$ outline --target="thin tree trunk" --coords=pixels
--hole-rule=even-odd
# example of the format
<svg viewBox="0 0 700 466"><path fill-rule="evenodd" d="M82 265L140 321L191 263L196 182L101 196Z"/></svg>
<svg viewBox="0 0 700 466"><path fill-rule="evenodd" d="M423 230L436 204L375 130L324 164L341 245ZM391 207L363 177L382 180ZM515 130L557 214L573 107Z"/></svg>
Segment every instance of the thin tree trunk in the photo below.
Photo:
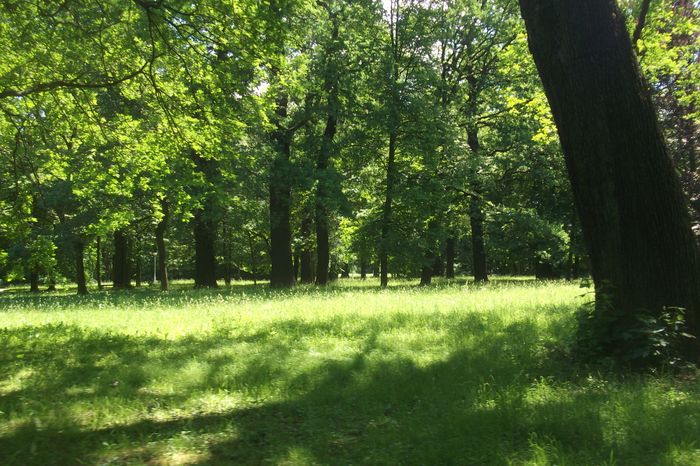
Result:
<svg viewBox="0 0 700 466"><path fill-rule="evenodd" d="M329 65L325 76L324 87L328 97L328 108L325 127L316 163L316 173L317 181L315 213L316 247L317 254L316 271L316 285L327 285L328 279L330 258L329 239L330 192L332 179L329 170L329 165L333 143L337 130L337 121L339 109L337 66L333 60L339 33L339 23L337 17L329 11L333 25L331 33L331 45L328 53L329 57Z"/></svg>
<svg viewBox="0 0 700 466"><path fill-rule="evenodd" d="M433 271L432 264L427 264L427 263L422 266L421 271L420 286L426 286L431 284L432 280ZM430 260L427 257L426 260Z"/></svg>
<svg viewBox="0 0 700 466"><path fill-rule="evenodd" d="M36 266L32 266L29 274L30 288L30 292L34 293L38 293L40 291L39 284L39 273Z"/></svg>
<svg viewBox="0 0 700 466"><path fill-rule="evenodd" d="M313 283L314 281L312 263L312 252L310 246L310 239L312 227L312 221L310 217L305 214L303 219L302 217L300 234L302 242L299 253L300 271L300 282L306 284Z"/></svg>
<svg viewBox="0 0 700 466"><path fill-rule="evenodd" d="M169 283L167 265L167 250L165 242L165 234L169 222L170 216L169 204L166 198L160 200L162 216L156 227L155 237L156 236L157 255L158 277L160 284L161 291L168 291L169 287Z"/></svg>
<svg viewBox="0 0 700 466"><path fill-rule="evenodd" d="M700 259L693 235L682 189L658 125L650 96L639 70L623 17L613 1L605 0L559 0L555 2L539 0L520 0L521 11L528 31L530 47L547 95L558 130L590 260L596 289L597 317L609 333L601 341L605 351L613 356L625 350L620 335L627 328L638 325L634 315L644 312L659 315L665 306L684 307L688 326L694 335L700 336L698 317L700 310ZM695 360L700 359L700 346L697 339L685 347L686 355Z"/></svg>
<svg viewBox="0 0 700 466"><path fill-rule="evenodd" d="M141 249L140 244L140 240L136 247L135 262L136 270L135 277L136 287L141 287L142 283L142 258L140 252Z"/></svg>
<svg viewBox="0 0 700 466"><path fill-rule="evenodd" d="M360 259L360 276L361 280L365 280L367 276L368 263L366 258L362 257Z"/></svg>
<svg viewBox="0 0 700 466"><path fill-rule="evenodd" d="M131 287L130 272L129 243L128 236L125 230L119 229L114 232L113 240L114 238L113 276L113 289L127 289Z"/></svg>
<svg viewBox="0 0 700 466"><path fill-rule="evenodd" d="M445 277L448 279L454 279L455 277L454 265L455 259L455 239L451 236L449 236L446 241L445 256Z"/></svg>
<svg viewBox="0 0 700 466"><path fill-rule="evenodd" d="M391 132L389 138L389 150L387 168L385 198L383 207L381 229L381 235L379 247L380 277L380 286L384 288L388 286L388 247L392 218L393 194L397 168L395 160L397 137L396 132Z"/></svg>
<svg viewBox="0 0 700 466"><path fill-rule="evenodd" d="M113 275L112 262L113 258L110 252L107 248L102 247L102 255L101 259L103 272L103 278L109 281L113 281Z"/></svg>
<svg viewBox="0 0 700 466"><path fill-rule="evenodd" d="M481 207L481 203L476 197L472 197L470 204L470 218L473 264L473 274L475 282L484 282L488 280L485 245L483 227L483 221L484 215Z"/></svg>
<svg viewBox="0 0 700 466"><path fill-rule="evenodd" d="M84 243L80 238L75 241L75 261L76 272L77 294L80 295L88 295L85 272L84 263Z"/></svg>
<svg viewBox="0 0 700 466"><path fill-rule="evenodd" d="M103 290L101 268L102 270L101 257L101 236L97 236L96 241L95 267L95 273L98 289L99 290Z"/></svg>
<svg viewBox="0 0 700 466"><path fill-rule="evenodd" d="M569 238L567 255L565 277L566 281L570 281L574 279L574 257L575 259L574 246L575 239L574 237L576 229L576 213L577 212L573 211L571 217L569 228Z"/></svg>
<svg viewBox="0 0 700 466"><path fill-rule="evenodd" d="M228 288L231 284L233 272L230 240L231 235L229 229L228 221L224 219L222 230L222 235L224 266L223 276L225 284Z"/></svg>
<svg viewBox="0 0 700 466"><path fill-rule="evenodd" d="M476 195L472 195L470 202L470 220L473 261L472 265L474 278L475 282L483 282L488 281L486 250L484 236L484 229L483 225L485 216L482 207L483 201ZM467 141L472 153L472 157L476 158L478 165L478 160L481 154L481 148L478 133L478 128L472 125L467 132ZM479 194L479 185L474 172L474 177L473 184L475 188L474 191ZM476 105L476 96L470 98L472 105Z"/></svg>
<svg viewBox="0 0 700 466"><path fill-rule="evenodd" d="M293 253L292 264L294 277L294 281L297 282L299 277L300 259L300 254L298 246Z"/></svg>
<svg viewBox="0 0 700 466"><path fill-rule="evenodd" d="M255 243L254 238L252 234L249 233L247 234L250 253L251 273L254 286L257 284L257 255L255 249Z"/></svg>
<svg viewBox="0 0 700 466"><path fill-rule="evenodd" d="M317 253L316 274L315 284L320 285L325 285L328 281L330 259L329 242L329 226L327 209L318 199L326 196L319 193L323 188L319 184L317 190L316 220L315 224L316 234L316 249Z"/></svg>

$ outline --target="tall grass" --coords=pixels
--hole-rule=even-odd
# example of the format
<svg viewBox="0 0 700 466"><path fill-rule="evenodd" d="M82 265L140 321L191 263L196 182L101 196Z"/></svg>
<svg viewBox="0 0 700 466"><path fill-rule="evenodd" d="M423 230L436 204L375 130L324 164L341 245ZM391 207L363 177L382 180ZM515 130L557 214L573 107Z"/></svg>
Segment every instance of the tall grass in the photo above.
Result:
<svg viewBox="0 0 700 466"><path fill-rule="evenodd" d="M167 294L147 290L96 293L82 298L66 294L38 296L9 291L0 294L0 465L119 464L700 464L700 385L697 378L606 373L570 364L565 349L574 329L574 312L584 299L578 287L565 283L504 280L481 286L444 283L429 288L402 281L381 292L374 283L349 280L321 290L310 287L275 292L262 285L243 284L212 291L193 291L184 285Z"/></svg>

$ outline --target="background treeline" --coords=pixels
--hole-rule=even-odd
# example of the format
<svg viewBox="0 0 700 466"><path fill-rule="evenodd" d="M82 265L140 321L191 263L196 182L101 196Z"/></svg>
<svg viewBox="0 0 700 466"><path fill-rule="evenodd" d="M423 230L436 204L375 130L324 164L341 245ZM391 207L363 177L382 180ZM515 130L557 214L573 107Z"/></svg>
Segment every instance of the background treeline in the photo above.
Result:
<svg viewBox="0 0 700 466"><path fill-rule="evenodd" d="M577 277L589 270L557 133L528 46L516 0L376 0L164 1L133 0L9 1L0 4L0 41L4 54L0 79L0 279L29 282L34 290L66 280L77 282L79 294L87 292L87 283L109 281L121 289L157 278L167 290L167 278L194 278L197 287L214 287L218 280L270 279L273 286L290 286L296 282L321 284L348 273L376 274L385 286L389 276L419 277L425 285L435 276L473 275L476 280L487 280L489 274L533 274L541 278ZM672 156L681 175L696 226L700 217L700 180L697 159L700 88L699 11L691 0L623 3L632 39L653 94Z"/></svg>

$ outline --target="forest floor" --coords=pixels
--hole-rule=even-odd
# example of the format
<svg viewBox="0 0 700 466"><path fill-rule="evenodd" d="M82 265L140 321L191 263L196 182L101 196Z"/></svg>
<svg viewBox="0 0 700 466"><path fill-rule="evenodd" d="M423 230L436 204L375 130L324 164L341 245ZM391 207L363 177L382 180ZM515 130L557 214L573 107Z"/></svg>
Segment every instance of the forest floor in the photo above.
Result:
<svg viewBox="0 0 700 466"><path fill-rule="evenodd" d="M325 290L302 286L290 291L271 291L263 285L241 284L212 291L193 291L183 284L165 295L152 288L126 292L96 292L81 298L61 292L36 296L12 288L0 294L0 465L115 465L352 464L479 465L483 464L584 465L700 465L700 383L697 374L672 375L621 373L572 363L566 352L575 327L575 311L590 298L575 283L498 280L482 286L443 283L421 288L410 282L398 282L381 292L373 281L343 280Z"/></svg>

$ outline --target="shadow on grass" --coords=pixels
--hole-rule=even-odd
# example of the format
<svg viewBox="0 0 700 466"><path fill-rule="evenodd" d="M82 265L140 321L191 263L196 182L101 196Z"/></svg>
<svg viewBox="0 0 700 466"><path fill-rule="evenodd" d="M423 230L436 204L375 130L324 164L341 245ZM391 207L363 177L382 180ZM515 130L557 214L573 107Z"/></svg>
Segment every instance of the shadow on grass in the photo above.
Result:
<svg viewBox="0 0 700 466"><path fill-rule="evenodd" d="M174 341L99 333L70 326L27 327L0 331L0 366L3 377L22 382L0 385L0 465L141 464L179 463L184 464L509 464L545 457L552 462L575 464L604 464L612 455L619 464L665 464L672 448L692 449L700 434L700 401L692 396L661 404L650 400L643 378L606 387L591 387L561 360L554 359L542 346L543 329L526 320L509 324L481 315L471 314L446 325L444 355L421 364L417 354L398 351L386 337L415 325L402 315L363 321L350 330L338 319L314 324L292 319L244 336L227 327L201 338L185 338ZM315 346L299 343L302 336L317 336L320 343L328 334L356 341L356 350L347 356L312 358ZM220 407L215 402L203 407L200 400L223 395ZM226 396L241 395L240 402L226 404ZM109 423L90 417L113 415ZM172 457L175 450L189 452L189 456ZM158 390L163 378L169 381L168 389Z"/></svg>

